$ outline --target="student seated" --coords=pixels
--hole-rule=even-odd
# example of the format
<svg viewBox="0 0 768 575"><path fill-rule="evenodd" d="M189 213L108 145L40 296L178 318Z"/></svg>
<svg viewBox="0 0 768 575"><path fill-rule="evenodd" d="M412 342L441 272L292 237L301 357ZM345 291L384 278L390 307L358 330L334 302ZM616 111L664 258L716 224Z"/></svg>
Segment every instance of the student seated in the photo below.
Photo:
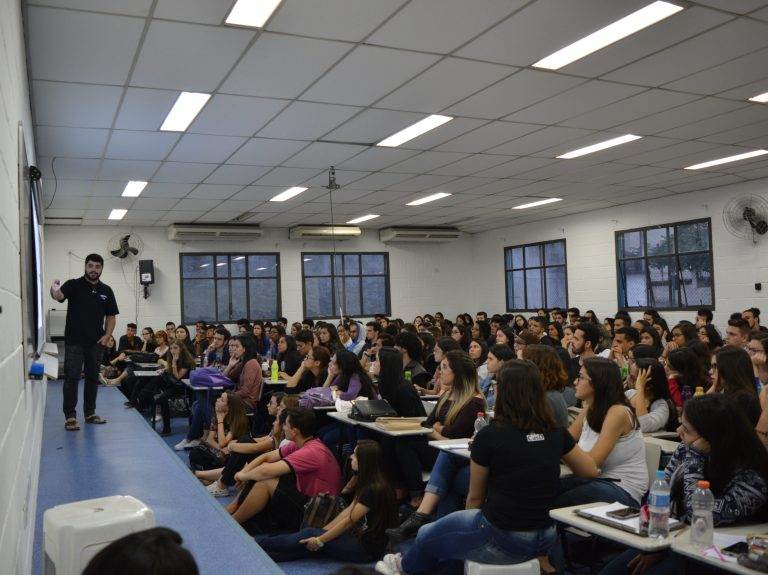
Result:
<svg viewBox="0 0 768 575"><path fill-rule="evenodd" d="M428 373L421 363L423 349L423 345L417 334L407 331L403 331L396 336L394 346L402 355L402 367L404 374L409 372L411 382L414 386L425 388L430 378Z"/></svg>
<svg viewBox="0 0 768 575"><path fill-rule="evenodd" d="M563 393L568 379L567 373L554 347L542 344L527 345L522 352L522 358L531 361L538 367L540 374L540 379L555 420L559 427L567 428L569 421L567 404Z"/></svg>
<svg viewBox="0 0 768 575"><path fill-rule="evenodd" d="M402 355L392 347L385 347L378 350L377 360L373 362L371 374L378 379L378 391L382 399L386 400L397 414L401 417L417 417L426 415L423 403L415 388L405 380L402 368Z"/></svg>
<svg viewBox="0 0 768 575"><path fill-rule="evenodd" d="M633 388L627 390L625 394L634 410L639 422L641 431L645 433L665 430L674 431L678 425L676 408L670 397L668 384L663 366L656 359L641 358L630 362L629 380L633 383Z"/></svg>
<svg viewBox="0 0 768 575"><path fill-rule="evenodd" d="M118 352L133 351L137 351L141 349L142 343L141 339L137 335L137 325L134 323L128 323L126 329L126 333L119 338L118 348Z"/></svg>
<svg viewBox="0 0 768 575"><path fill-rule="evenodd" d="M489 350L486 363L488 374L484 379L480 380L479 385L481 391L485 397L488 410L492 410L495 404L496 384L499 374L504 363L509 360L515 358L515 353L508 345L500 344L494 344Z"/></svg>
<svg viewBox="0 0 768 575"><path fill-rule="evenodd" d="M263 381L262 372L255 346L255 339L249 334L230 337L229 343L229 353L230 359L222 373L235 383L234 392L248 405L249 411L253 411L261 397L263 389Z"/></svg>
<svg viewBox="0 0 768 575"><path fill-rule="evenodd" d="M327 368L330 362L331 355L327 348L322 346L314 346L307 354L303 361L297 370L293 375L286 378L286 393L300 393L314 387L322 386L327 378Z"/></svg>
<svg viewBox="0 0 768 575"><path fill-rule="evenodd" d="M350 401L360 397L365 397L369 399L376 399L378 395L375 390L370 376L363 368L355 354L344 349L337 352L333 357L328 367L326 379L323 386L331 389L334 399L340 399L346 401Z"/></svg>
<svg viewBox="0 0 768 575"><path fill-rule="evenodd" d="M438 339L435 345L433 352L434 358L437 365L436 369L432 378L425 386L416 385L415 387L420 394L440 394L440 388L439 384L440 378L440 365L446 353L453 350L460 350L461 348L458 342L452 338L446 336Z"/></svg>
<svg viewBox="0 0 768 575"><path fill-rule="evenodd" d="M282 335L277 343L278 355L276 359L279 367L279 376L282 375L284 379L293 376L299 368L304 358L297 350L297 344L295 338L289 335Z"/></svg>
<svg viewBox="0 0 768 575"><path fill-rule="evenodd" d="M742 348L729 345L722 348L712 357L710 372L713 383L708 393L721 393L733 401L742 411L753 426L757 424L761 414L761 409L756 387L753 366L749 354Z"/></svg>
<svg viewBox="0 0 768 575"><path fill-rule="evenodd" d="M203 443L190 450L189 458L190 466L193 471L216 469L223 467L229 455L229 445L233 440L247 435L250 425L247 414L245 402L233 392L226 391L220 395L215 404L215 421L211 424L210 429Z"/></svg>
<svg viewBox="0 0 768 575"><path fill-rule="evenodd" d="M454 512L420 529L412 546L403 554L386 555L376 566L378 573L391 574L447 573L460 562L466 560L499 565L523 562L546 554L556 539L555 528L548 514L557 493L561 457L578 475L594 478L598 472L595 462L579 448L566 429L556 425L544 393L536 366L526 360L511 360L502 368L494 419L474 437L471 452L469 493L466 503L466 510Z"/></svg>
<svg viewBox="0 0 768 575"><path fill-rule="evenodd" d="M692 516L692 500L698 481L706 480L714 497L713 524L719 526L750 522L764 521L768 497L768 455L758 440L753 428L736 405L721 394L709 394L694 398L686 403L678 433L682 442L678 447L665 469L665 477L670 485L671 515L689 524ZM614 575L643 572L647 575L682 573L682 559L668 552L642 554L634 550L628 550L617 557L601 571L601 575Z"/></svg>
<svg viewBox="0 0 768 575"><path fill-rule="evenodd" d="M341 488L341 472L333 455L323 443L314 437L315 417L311 410L301 409L287 409L279 415L285 435L290 442L282 447L258 457L235 475L235 481L245 484L235 501L227 508L235 520L250 533L273 533L279 531L297 531L301 524L304 507L309 497L322 493L337 495Z"/></svg>
<svg viewBox="0 0 768 575"><path fill-rule="evenodd" d="M619 368L613 361L604 358L593 357L584 360L580 373L575 385L576 395L587 407L581 411L569 428L570 433L582 449L587 452L601 472L598 477L591 479L569 477L561 480L559 493L553 508L565 507L590 502L619 502L628 506L638 506L642 497L648 489L648 474L645 457L645 447L637 418L623 392L623 384Z"/></svg>
<svg viewBox="0 0 768 575"><path fill-rule="evenodd" d="M472 339L469 346L468 354L475 364L477 369L478 377L479 382L488 376L487 359L489 349L486 342L481 339Z"/></svg>
<svg viewBox="0 0 768 575"><path fill-rule="evenodd" d="M394 492L388 480L383 473L383 458L381 449L376 442L365 440L359 442L350 458L350 464L355 475L344 491L349 489L352 499L348 506L336 517L321 528L307 527L295 533L272 536L258 541L259 545L276 561L290 561L319 556L330 557L344 562L369 563L382 557L387 544L385 530L395 524L397 516L397 506Z"/></svg>

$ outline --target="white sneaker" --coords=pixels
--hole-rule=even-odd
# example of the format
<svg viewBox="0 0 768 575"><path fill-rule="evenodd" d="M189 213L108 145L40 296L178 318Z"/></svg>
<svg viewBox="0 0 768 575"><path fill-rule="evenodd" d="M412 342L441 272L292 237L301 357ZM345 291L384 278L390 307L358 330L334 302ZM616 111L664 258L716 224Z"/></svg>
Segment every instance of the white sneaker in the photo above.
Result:
<svg viewBox="0 0 768 575"><path fill-rule="evenodd" d="M200 444L200 440L194 439L196 440L188 440L185 438L173 447L175 450L180 451L192 448Z"/></svg>
<svg viewBox="0 0 768 575"><path fill-rule="evenodd" d="M383 575L406 575L401 566L402 556L399 552L395 554L387 554L381 560L376 563L375 571Z"/></svg>
<svg viewBox="0 0 768 575"><path fill-rule="evenodd" d="M215 481L207 486L206 485L206 489L213 497L225 497L229 495L229 488L225 486L220 485L219 481Z"/></svg>

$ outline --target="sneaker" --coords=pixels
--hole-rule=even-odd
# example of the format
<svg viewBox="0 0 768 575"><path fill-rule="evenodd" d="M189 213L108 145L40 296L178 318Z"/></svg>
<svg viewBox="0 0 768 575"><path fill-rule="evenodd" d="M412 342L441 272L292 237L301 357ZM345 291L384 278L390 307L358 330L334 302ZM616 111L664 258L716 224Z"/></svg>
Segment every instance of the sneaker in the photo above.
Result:
<svg viewBox="0 0 768 575"><path fill-rule="evenodd" d="M196 440L188 440L185 438L173 447L176 451L180 451L190 449L196 446L200 445L200 440L194 439Z"/></svg>
<svg viewBox="0 0 768 575"><path fill-rule="evenodd" d="M395 554L388 554L383 557L382 560L377 562L375 566L375 572L385 575L406 575L401 566L402 556L399 552Z"/></svg>
<svg viewBox="0 0 768 575"><path fill-rule="evenodd" d="M432 520L431 516L419 512L415 512L403 521L399 527L386 530L386 535L393 539L394 541L399 542L409 539L415 536L420 528L421 527L431 522Z"/></svg>
<svg viewBox="0 0 768 575"><path fill-rule="evenodd" d="M229 495L229 491L228 487L220 485L220 481L215 481L207 486L206 485L206 489L213 497L225 497Z"/></svg>

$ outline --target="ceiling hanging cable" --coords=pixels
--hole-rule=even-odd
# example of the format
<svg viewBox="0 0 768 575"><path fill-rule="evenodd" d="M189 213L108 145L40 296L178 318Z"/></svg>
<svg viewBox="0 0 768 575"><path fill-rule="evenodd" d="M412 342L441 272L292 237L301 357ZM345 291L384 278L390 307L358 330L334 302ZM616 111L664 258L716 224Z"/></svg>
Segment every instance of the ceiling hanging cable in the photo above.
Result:
<svg viewBox="0 0 768 575"><path fill-rule="evenodd" d="M335 166L329 166L328 183L326 187L329 191L330 219L331 238L332 244L332 259L331 263L332 291L331 297L333 302L336 295L336 246L333 201L333 192L341 187L336 183ZM339 315L339 322L343 321L345 296L345 287L342 277L341 288L342 294L341 301L338 307Z"/></svg>

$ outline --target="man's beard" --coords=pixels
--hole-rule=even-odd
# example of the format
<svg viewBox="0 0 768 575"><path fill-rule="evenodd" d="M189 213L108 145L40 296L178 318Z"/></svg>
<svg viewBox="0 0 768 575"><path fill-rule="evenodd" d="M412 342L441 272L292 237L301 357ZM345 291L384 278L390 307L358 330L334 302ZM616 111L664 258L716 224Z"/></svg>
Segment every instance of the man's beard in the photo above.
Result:
<svg viewBox="0 0 768 575"><path fill-rule="evenodd" d="M94 281L100 278L100 273L98 272L87 272L87 275L88 279Z"/></svg>

